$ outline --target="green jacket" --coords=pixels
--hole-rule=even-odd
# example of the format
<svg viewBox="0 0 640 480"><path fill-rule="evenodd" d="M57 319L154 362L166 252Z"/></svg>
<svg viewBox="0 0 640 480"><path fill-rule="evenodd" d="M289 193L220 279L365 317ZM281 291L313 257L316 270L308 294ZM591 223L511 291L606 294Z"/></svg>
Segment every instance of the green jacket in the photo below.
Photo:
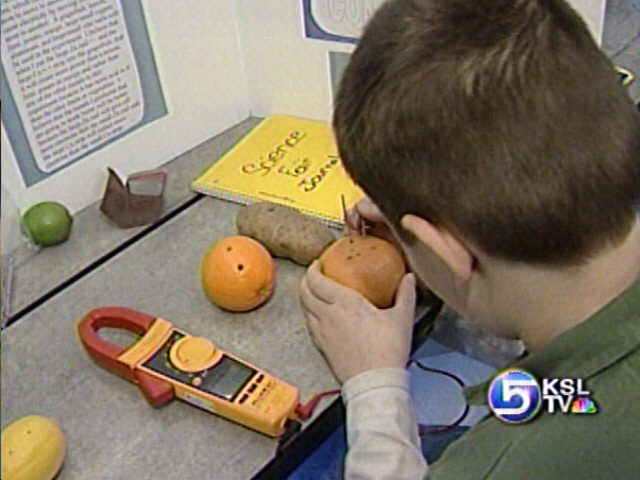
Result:
<svg viewBox="0 0 640 480"><path fill-rule="evenodd" d="M540 413L530 422L519 424L508 424L491 415L448 447L437 462L429 466L430 480L521 480L532 479L541 480L596 479L629 480L640 478L640 278L623 293L587 320L551 341L540 350L524 358L513 365L534 375L540 382L542 378L582 378L598 411L594 414L578 414L548 413L544 404ZM467 388L465 394L471 404L487 404L487 389L489 384Z"/></svg>

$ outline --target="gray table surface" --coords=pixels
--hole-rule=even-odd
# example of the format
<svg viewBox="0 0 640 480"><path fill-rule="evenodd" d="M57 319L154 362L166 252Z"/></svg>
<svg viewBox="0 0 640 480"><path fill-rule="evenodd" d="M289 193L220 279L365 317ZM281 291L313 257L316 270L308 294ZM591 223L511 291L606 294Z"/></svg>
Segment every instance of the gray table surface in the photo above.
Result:
<svg viewBox="0 0 640 480"><path fill-rule="evenodd" d="M59 421L69 441L67 460L58 480L77 479L234 479L249 478L271 459L276 449L275 440L177 401L159 409L150 408L136 386L96 366L85 353L76 336L75 323L91 308L109 305L127 306L168 320L191 334L210 338L221 348L272 373L300 389L302 399L338 386L321 355L311 343L298 299L298 286L304 269L286 260L277 260L277 287L273 298L264 306L250 313L235 314L222 311L206 300L200 284L199 266L206 249L217 239L235 233L234 219L239 206L211 198L205 198L200 201L12 325L2 332L2 426L28 413L49 416ZM317 414L328 405L328 401L320 404Z"/></svg>
<svg viewBox="0 0 640 480"><path fill-rule="evenodd" d="M74 222L70 238L65 243L52 247L42 249L34 254L26 245L2 256L3 270L12 263L11 296L3 300L9 304L9 317L17 314L44 295L83 270L97 259L112 251L142 232L146 227L122 229L109 221L99 210L99 202L87 207L74 215ZM162 215L165 216L178 209L196 195L190 190L190 182L201 173L255 126L261 119L253 116L213 137L162 166L168 173L164 196L164 205ZM104 180L106 187L107 173L105 169Z"/></svg>

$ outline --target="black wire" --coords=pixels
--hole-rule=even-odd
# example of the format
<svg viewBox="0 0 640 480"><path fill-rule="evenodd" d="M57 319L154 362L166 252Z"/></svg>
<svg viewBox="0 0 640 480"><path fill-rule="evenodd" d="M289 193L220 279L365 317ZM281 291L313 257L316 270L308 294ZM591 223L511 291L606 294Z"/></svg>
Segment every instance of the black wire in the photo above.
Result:
<svg viewBox="0 0 640 480"><path fill-rule="evenodd" d="M446 432L460 425L467 416L470 410L469 404L465 404L465 408L461 415L452 423L447 425L425 428L419 428L419 434L423 435ZM450 372L426 366L415 360L414 360L409 363L413 363L422 370L446 376L455 381L461 388L465 388L465 384L460 377Z"/></svg>

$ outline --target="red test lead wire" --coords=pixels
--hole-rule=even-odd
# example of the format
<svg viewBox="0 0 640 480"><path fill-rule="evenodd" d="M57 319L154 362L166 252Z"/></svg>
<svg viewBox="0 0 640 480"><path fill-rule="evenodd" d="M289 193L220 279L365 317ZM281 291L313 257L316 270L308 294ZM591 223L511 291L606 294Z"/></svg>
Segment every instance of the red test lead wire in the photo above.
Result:
<svg viewBox="0 0 640 480"><path fill-rule="evenodd" d="M340 395L341 391L340 389L335 389L321 392L313 396L304 404L300 404L296 407L295 412L301 420L308 420L312 415L314 410L321 399L326 396L335 395Z"/></svg>

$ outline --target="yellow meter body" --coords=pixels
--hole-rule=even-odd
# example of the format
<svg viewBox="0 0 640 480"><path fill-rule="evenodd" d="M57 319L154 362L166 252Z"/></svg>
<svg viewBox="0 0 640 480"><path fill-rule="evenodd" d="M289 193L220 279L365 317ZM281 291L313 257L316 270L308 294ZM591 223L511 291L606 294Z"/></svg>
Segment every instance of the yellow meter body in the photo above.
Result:
<svg viewBox="0 0 640 480"><path fill-rule="evenodd" d="M256 367L218 348L209 339L192 336L174 327L170 322L131 310L119 307L106 307L92 311L79 322L78 329L80 339L90 356L104 367L138 384L149 402L155 406L160 406L175 397L193 405L275 438L284 432L287 420L295 417L295 410L299 403L299 391L295 387ZM142 335L140 339L128 349L120 349L97 335L97 330L106 326L126 329Z"/></svg>

